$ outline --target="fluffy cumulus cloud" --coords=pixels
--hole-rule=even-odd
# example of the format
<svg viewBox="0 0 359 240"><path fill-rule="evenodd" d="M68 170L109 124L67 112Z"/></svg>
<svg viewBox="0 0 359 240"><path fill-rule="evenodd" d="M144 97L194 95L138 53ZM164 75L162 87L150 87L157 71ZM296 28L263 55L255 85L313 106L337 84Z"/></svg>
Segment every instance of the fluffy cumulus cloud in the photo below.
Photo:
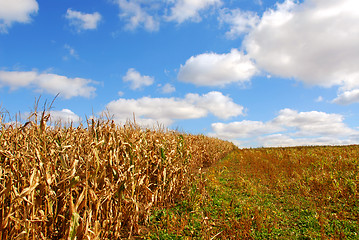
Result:
<svg viewBox="0 0 359 240"><path fill-rule="evenodd" d="M359 89L355 89L353 90L345 91L339 94L337 98L336 98L331 102L336 103L342 105L346 105L354 103L359 103Z"/></svg>
<svg viewBox="0 0 359 240"><path fill-rule="evenodd" d="M22 23L27 23L31 22L31 15L33 15L37 13L39 8L38 4L36 0L0 0L0 32L6 33L9 27L10 28L11 27L13 23L17 22Z"/></svg>
<svg viewBox="0 0 359 240"><path fill-rule="evenodd" d="M265 12L257 24L245 38L243 45L249 56L254 59L258 67L274 75L287 78L294 78L310 85L317 85L327 87L340 86L339 97L335 102L343 102L346 97L346 102L357 101L354 93L345 91L359 89L359 71L358 67L359 57L359 11L359 0L306 0L302 2L287 0L282 3L277 3L276 9L271 9ZM235 25L231 31L235 31Z"/></svg>
<svg viewBox="0 0 359 240"><path fill-rule="evenodd" d="M233 139L231 140L246 138L250 138L283 130L283 128L277 125L270 123L265 123L258 121L253 121L243 120L245 121L226 123L228 124L222 123L213 123L212 128L215 133L215 136L226 139Z"/></svg>
<svg viewBox="0 0 359 240"><path fill-rule="evenodd" d="M8 86L13 90L18 89L16 88L24 87L28 86L34 82L38 75L38 73L34 71L25 72L21 72L13 71L14 72L8 71L0 71L0 86Z"/></svg>
<svg viewBox="0 0 359 240"><path fill-rule="evenodd" d="M341 137L349 136L353 133L352 129L348 127L343 123L344 117L338 114L330 114L322 112L315 111L307 112L298 112L294 110L290 109L284 109L280 111L278 116L273 120L273 124L286 127L295 129L295 136L322 136Z"/></svg>
<svg viewBox="0 0 359 240"><path fill-rule="evenodd" d="M234 103L232 99L228 96L224 96L221 92L213 91L201 96L197 94L187 94L186 99L189 102L201 108L206 109L214 115L219 118L226 119L236 116L243 115L243 107Z"/></svg>
<svg viewBox="0 0 359 240"><path fill-rule="evenodd" d="M359 131L349 127L343 122L344 116L337 114L330 114L323 112L312 111L310 112L300 112L290 109L284 109L279 112L277 117L267 122L243 120L245 121L226 123L213 123L212 126L213 133L211 135L243 143L247 142L256 145L269 146L284 146L307 145L340 144L348 144L357 142L359 139Z"/></svg>
<svg viewBox="0 0 359 240"><path fill-rule="evenodd" d="M68 9L65 16L69 21L70 25L74 26L77 30L77 31L97 29L98 25L102 18L100 14L101 13L95 12L91 14L87 13L83 13L79 11L71 10L73 9Z"/></svg>
<svg viewBox="0 0 359 240"><path fill-rule="evenodd" d="M50 121L53 123L59 123L64 124L73 123L77 123L81 122L81 118L69 109L63 109L60 111L54 111L56 110L50 111Z"/></svg>
<svg viewBox="0 0 359 240"><path fill-rule="evenodd" d="M153 1L128 0L118 0L116 1L121 11L119 15L121 19L125 20L126 22L125 28L129 30L133 30L140 26L144 28L148 31L155 31L159 30L160 23L158 19L150 14L149 12L154 10L152 6L157 6L157 4L153 4Z"/></svg>
<svg viewBox="0 0 359 240"><path fill-rule="evenodd" d="M74 97L78 96L85 97L90 97L94 95L96 88L89 85L96 82L91 80L82 78L68 78L68 77L50 73L39 73L36 71L28 71L24 72L16 71L0 71L0 87L7 86L12 90L14 90L23 87L29 87L34 88L38 91L44 91L54 95L58 93L63 97L68 99Z"/></svg>
<svg viewBox="0 0 359 240"><path fill-rule="evenodd" d="M192 83L201 86L223 86L227 84L235 82L242 83L249 81L252 76L256 74L257 70L253 62L249 58L249 57L236 49L232 49L230 53L225 54L207 53L202 54L192 57L186 61L185 65L181 65L178 75L180 81Z"/></svg>
<svg viewBox="0 0 359 240"><path fill-rule="evenodd" d="M161 89L162 93L169 94L167 93L172 93L176 91L176 88L172 85L168 83L164 85Z"/></svg>
<svg viewBox="0 0 359 240"><path fill-rule="evenodd" d="M106 107L106 111L113 116L116 121L123 123L127 120L132 119L134 114L136 117L136 122L141 124L153 126L157 123L163 124L167 126L171 125L176 119L195 119L205 117L210 113L222 119L227 119L231 117L237 116L242 114L243 107L234 103L230 97L226 96L219 92L211 92L202 95L194 94L188 94L183 98L155 98L145 97L138 99L127 99L121 98L111 102ZM221 108L211 106L210 103L217 103Z"/></svg>
<svg viewBox="0 0 359 240"><path fill-rule="evenodd" d="M235 39L235 38L247 33L255 27L259 21L259 16L255 13L247 11L243 11L239 9L235 9L231 10L227 9L222 9L218 18L221 24L228 24L230 27L230 31L226 32L226 36L231 39Z"/></svg>
<svg viewBox="0 0 359 240"><path fill-rule="evenodd" d="M154 82L154 78L149 76L143 75L142 75L137 71L133 68L130 68L127 72L125 76L123 77L123 81L132 83L131 84L131 89L135 90L143 87L152 85Z"/></svg>
<svg viewBox="0 0 359 240"><path fill-rule="evenodd" d="M171 13L170 15L165 18L169 21L175 21L179 23L181 23L187 20L190 20L196 22L202 21L199 12L202 10L208 9L212 6L218 6L222 4L221 0L177 0L174 6L170 9Z"/></svg>

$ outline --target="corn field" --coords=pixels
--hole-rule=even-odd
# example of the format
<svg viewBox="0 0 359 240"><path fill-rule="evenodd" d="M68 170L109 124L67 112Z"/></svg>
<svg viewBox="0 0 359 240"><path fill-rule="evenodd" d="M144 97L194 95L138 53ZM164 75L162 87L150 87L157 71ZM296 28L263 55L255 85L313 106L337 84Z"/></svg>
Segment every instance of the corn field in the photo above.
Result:
<svg viewBox="0 0 359 240"><path fill-rule="evenodd" d="M44 111L41 115L35 111L32 115L33 119L22 126L6 124L0 119L0 229L1 239L109 239L130 238L143 233L152 210L156 207L164 207L172 205L187 193L189 184L200 167L207 166L218 160L236 147L231 143L201 135L184 134L174 131L159 129L143 129L133 123L119 126L110 120L88 120L86 127L82 125L77 127L56 125L47 125L50 115Z"/></svg>

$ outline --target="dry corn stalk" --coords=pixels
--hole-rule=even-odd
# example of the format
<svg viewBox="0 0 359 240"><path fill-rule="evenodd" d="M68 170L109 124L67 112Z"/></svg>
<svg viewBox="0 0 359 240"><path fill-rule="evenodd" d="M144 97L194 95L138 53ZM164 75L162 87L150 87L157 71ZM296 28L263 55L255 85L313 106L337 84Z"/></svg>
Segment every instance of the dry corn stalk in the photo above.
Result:
<svg viewBox="0 0 359 240"><path fill-rule="evenodd" d="M52 127L46 126L49 116L43 112L40 121L31 122L23 127L13 127L0 122L0 239L14 239L18 238L33 239L114 239L140 234L140 226L145 225L153 207L170 205L185 195L188 184L192 180L193 169L210 164L222 157L235 147L232 143L200 135L181 134L175 131L142 129L134 124L129 123L121 127L112 121L92 120L88 123L88 127Z"/></svg>

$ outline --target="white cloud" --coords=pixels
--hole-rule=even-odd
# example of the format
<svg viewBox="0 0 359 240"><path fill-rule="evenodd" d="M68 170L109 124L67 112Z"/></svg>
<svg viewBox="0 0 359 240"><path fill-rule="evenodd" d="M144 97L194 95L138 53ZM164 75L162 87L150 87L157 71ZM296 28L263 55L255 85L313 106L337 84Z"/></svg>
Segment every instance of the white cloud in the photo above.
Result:
<svg viewBox="0 0 359 240"><path fill-rule="evenodd" d="M137 123L151 126L157 122L168 126L173 123L176 119L195 119L205 117L210 113L222 119L228 119L229 117L241 115L243 107L234 103L228 96L224 96L219 92L212 92L203 95L193 94L187 94L184 99L178 98L155 98L145 97L138 99L125 99L121 98L113 101L106 105L106 109L114 118L117 122L124 122L129 119L132 119L135 113ZM221 107L216 108L209 104L217 104Z"/></svg>
<svg viewBox="0 0 359 240"><path fill-rule="evenodd" d="M141 124L146 123L152 125L158 121L159 122L166 125L170 125L173 121L173 119L193 119L203 117L208 113L203 109L199 108L187 102L182 99L166 98L154 98L144 97L139 99L119 99L115 101L110 102L106 107L110 114L113 114L116 121L120 122L124 122L129 119L132 119L134 113L136 117L136 121Z"/></svg>
<svg viewBox="0 0 359 240"><path fill-rule="evenodd" d="M154 81L154 78L146 75L143 76L133 68L129 68L125 76L123 77L123 81L127 82L131 82L131 89L135 90L143 87L152 85Z"/></svg>
<svg viewBox="0 0 359 240"><path fill-rule="evenodd" d="M359 57L359 12L359 0L306 0L301 3L297 1L287 0L277 6L275 10L271 9L265 12L257 25L246 37L243 45L249 56L254 59L258 67L267 71L271 74L287 78L295 78L307 84L328 87L336 85L342 86L346 90L354 89L359 87L359 71L358 67Z"/></svg>
<svg viewBox="0 0 359 240"><path fill-rule="evenodd" d="M258 121L251 121L246 120L238 122L232 122L227 124L221 123L213 123L212 128L215 133L214 135L218 137L226 139L249 138L276 132L283 130L283 128L279 126L275 125L271 123L265 123Z"/></svg>
<svg viewBox="0 0 359 240"><path fill-rule="evenodd" d="M47 73L39 73L35 71L20 72L18 71L0 71L0 87L4 86L8 86L12 91L21 87L30 87L34 88L38 91L44 91L54 95L58 93L62 96L67 99L78 96L85 97L90 97L94 95L96 89L88 84L95 82L87 79L79 78L68 78L68 77L55 74Z"/></svg>
<svg viewBox="0 0 359 240"><path fill-rule="evenodd" d="M263 4L262 0L254 0L254 1L257 5L262 6Z"/></svg>
<svg viewBox="0 0 359 240"><path fill-rule="evenodd" d="M222 4L221 0L177 0L174 5L171 9L171 14L165 18L167 19L165 20L171 21L175 21L179 23L183 23L184 21L189 20L196 22L202 21L201 20L201 18L199 14L200 11L205 10L211 7L212 6L218 6Z"/></svg>
<svg viewBox="0 0 359 240"><path fill-rule="evenodd" d="M50 111L50 121L53 123L59 123L59 122L63 124L72 123L79 123L81 122L81 118L69 109L63 109L60 111L54 111L56 110Z"/></svg>
<svg viewBox="0 0 359 240"><path fill-rule="evenodd" d="M68 52L68 55L67 55L62 58L65 60L69 60L69 57L72 57L76 59L79 59L79 55L77 53L75 49L67 44L65 44L64 47Z"/></svg>
<svg viewBox="0 0 359 240"><path fill-rule="evenodd" d="M65 17L70 21L70 25L74 26L78 31L85 30L90 30L97 29L98 25L101 20L102 16L97 12L95 12L91 14L87 13L83 13L79 11L71 10L73 9L68 9L66 14Z"/></svg>
<svg viewBox="0 0 359 240"><path fill-rule="evenodd" d="M34 71L24 72L19 72L13 71L15 72L5 71L0 71L0 87L5 86L9 86L11 90L14 90L21 87L25 87L28 86L34 82L35 82L37 77L38 77L38 73Z"/></svg>
<svg viewBox="0 0 359 240"><path fill-rule="evenodd" d="M176 90L174 86L168 83L166 84L162 87L162 92L166 94L175 92Z"/></svg>
<svg viewBox="0 0 359 240"><path fill-rule="evenodd" d="M27 23L31 22L31 15L35 14L37 13L39 8L38 4L36 0L0 0L0 33L7 33L8 28L10 28L14 22Z"/></svg>
<svg viewBox="0 0 359 240"><path fill-rule="evenodd" d="M259 146L268 147L282 147L301 146L305 146L326 145L342 145L357 144L359 140L345 139L341 139L330 137L305 138L293 138L287 135L281 134L272 134L274 135L270 135L258 138L258 142L262 145Z"/></svg>
<svg viewBox="0 0 359 240"><path fill-rule="evenodd" d="M284 126L288 128L294 128L296 131L295 136L329 136L336 137L345 136L349 136L353 133L352 129L348 127L343 123L344 117L338 114L330 114L322 112L315 111L307 112L298 112L294 110L290 109L284 109L279 112L279 116L274 119L272 123L280 126Z"/></svg>
<svg viewBox="0 0 359 240"><path fill-rule="evenodd" d="M247 33L255 27L259 21L259 18L257 14L253 12L246 11L242 11L239 9L235 9L231 10L227 9L222 9L218 18L221 24L225 23L230 25L230 31L226 32L226 36L231 39L234 39L246 33Z"/></svg>
<svg viewBox="0 0 359 240"><path fill-rule="evenodd" d="M221 92L213 91L201 96L197 94L191 94L191 93L186 95L186 100L198 106L208 110L209 111L214 115L219 118L226 119L236 116L243 115L243 107L234 103L232 99L228 96L224 96Z"/></svg>
<svg viewBox="0 0 359 240"><path fill-rule="evenodd" d="M183 67L182 64L178 74L178 78L180 81L193 83L202 86L223 86L230 83L236 82L243 83L250 80L253 75L256 74L257 70L253 62L249 58L249 57L240 52L236 49L232 49L230 53L226 54L206 53L200 55L194 56L187 60Z"/></svg>
<svg viewBox="0 0 359 240"><path fill-rule="evenodd" d="M243 120L245 121L226 123L213 123L212 128L213 132L209 135L242 143L250 143L255 146L283 146L306 145L341 144L349 144L358 143L359 139L359 131L348 127L344 122L344 116L337 114L330 114L323 112L312 111L310 112L300 112L290 109L284 109L279 112L277 117L267 122Z"/></svg>
<svg viewBox="0 0 359 240"><path fill-rule="evenodd" d="M318 102L322 102L324 100L322 96L320 96L314 101Z"/></svg>
<svg viewBox="0 0 359 240"><path fill-rule="evenodd" d="M339 94L337 98L336 98L331 102L336 103L342 105L346 105L354 103L359 103L359 89L355 89L353 90L345 91Z"/></svg>
<svg viewBox="0 0 359 240"><path fill-rule="evenodd" d="M151 2L153 1L147 1L147 2L136 0L118 0L115 2L117 2L121 11L120 15L119 15L121 19L125 19L127 22L125 28L129 30L133 30L140 26L144 27L146 30L151 31L158 31L159 29L160 24L158 20L154 17L149 14L146 10L146 7L151 9Z"/></svg>

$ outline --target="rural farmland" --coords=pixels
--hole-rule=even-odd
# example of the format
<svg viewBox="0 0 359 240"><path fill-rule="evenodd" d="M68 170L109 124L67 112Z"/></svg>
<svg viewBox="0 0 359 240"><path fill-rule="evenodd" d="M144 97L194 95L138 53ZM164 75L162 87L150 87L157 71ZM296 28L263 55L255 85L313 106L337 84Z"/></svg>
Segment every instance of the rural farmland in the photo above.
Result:
<svg viewBox="0 0 359 240"><path fill-rule="evenodd" d="M144 129L131 122L119 127L111 120L89 120L86 126L47 125L50 115L44 111L33 113L31 122L22 126L1 123L0 140L0 173L1 239L34 239L111 239L132 238L157 239L357 239L359 223L358 194L359 175L358 146L338 146L241 149L229 142L204 136L181 133L164 129Z"/></svg>
<svg viewBox="0 0 359 240"><path fill-rule="evenodd" d="M244 239L323 240L359 239L359 0L19 0L0 0L0 239L73 240L131 239L190 240Z"/></svg>

